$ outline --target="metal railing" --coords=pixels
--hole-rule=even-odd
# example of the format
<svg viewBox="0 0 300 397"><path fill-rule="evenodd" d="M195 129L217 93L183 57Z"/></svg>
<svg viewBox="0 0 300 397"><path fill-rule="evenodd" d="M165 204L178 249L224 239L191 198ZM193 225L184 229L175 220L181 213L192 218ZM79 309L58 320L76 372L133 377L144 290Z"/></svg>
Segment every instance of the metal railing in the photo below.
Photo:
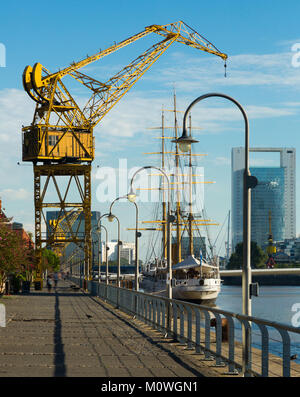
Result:
<svg viewBox="0 0 300 397"><path fill-rule="evenodd" d="M239 327L243 326L251 330L251 334L256 336L256 348L252 342L251 357L248 366L244 371L244 376L281 376L285 377L300 376L300 365L294 362L291 375L291 335L298 338L297 346L300 350L300 329L292 326L222 310L215 307L204 306L187 302L144 293L98 282L89 282L88 289L92 295L97 296L125 312L134 316L139 320L159 331L166 337L170 337L182 344L188 349L194 349L195 353L202 354L204 360L215 361L216 366L228 367L227 374L238 374L243 368L242 345L238 340ZM281 338L276 341L280 349L279 355L274 355L270 350L270 341L273 341L272 335L276 329ZM216 327L213 332L211 326ZM76 278L71 281L76 282Z"/></svg>

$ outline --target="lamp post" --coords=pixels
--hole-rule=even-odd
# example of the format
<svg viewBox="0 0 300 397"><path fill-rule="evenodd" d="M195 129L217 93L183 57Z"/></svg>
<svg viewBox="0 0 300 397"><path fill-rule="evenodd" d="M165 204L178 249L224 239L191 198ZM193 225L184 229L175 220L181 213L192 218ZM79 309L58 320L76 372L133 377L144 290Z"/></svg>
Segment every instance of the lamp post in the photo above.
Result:
<svg viewBox="0 0 300 397"><path fill-rule="evenodd" d="M97 235L98 243L98 281L99 283L100 275L100 259L99 255L100 239L100 233L98 229L94 230L96 228L95 225L91 231L91 235L93 233ZM94 245L92 240L93 249L92 252L92 264L94 261Z"/></svg>
<svg viewBox="0 0 300 397"><path fill-rule="evenodd" d="M100 229L102 226L105 229L106 233L106 285L108 285L108 266L107 253L108 245L107 247L108 239L108 234L107 230L101 223L101 219L104 217L109 217L110 214L106 213L106 214L101 215L98 221L98 225L97 229L101 230Z"/></svg>
<svg viewBox="0 0 300 397"><path fill-rule="evenodd" d="M184 114L183 121L183 131L181 137L173 141L179 144L180 151L186 152L189 151L192 143L199 142L187 134L186 121L187 115L194 105L204 99L211 97L219 97L224 98L234 103L240 110L243 116L245 124L245 166L243 180L243 256L242 279L242 294L243 314L247 316L251 316L251 294L252 290L251 277L251 216L250 212L251 208L251 188L254 188L257 184L257 177L251 176L249 168L249 125L246 113L242 106L233 98L224 94L218 93L208 93L197 98L189 105ZM246 328L243 324L243 372L245 376L249 376L249 371L248 371L251 360L251 328Z"/></svg>
<svg viewBox="0 0 300 397"><path fill-rule="evenodd" d="M136 213L136 222L135 241L135 290L139 292L139 249L138 238L140 237L140 233L138 231L138 207L135 201L131 201L127 194L124 196L116 198L111 204L110 207L110 213L115 202L121 199L126 198L132 203L135 205Z"/></svg>
<svg viewBox="0 0 300 397"><path fill-rule="evenodd" d="M100 267L100 263L102 263L102 257L100 261L100 249L101 251L101 256L102 256L101 243L101 228L103 228L105 230L106 234L106 243L105 247L106 255L105 254L106 262L106 271L107 269L106 276L106 285L107 283L108 274L107 256L107 252L108 234L107 229L102 225L100 224L95 227L96 229L98 240L98 281L100 284L100 273L101 275Z"/></svg>
<svg viewBox="0 0 300 397"><path fill-rule="evenodd" d="M121 241L120 240L120 223L119 218L115 215L109 212L108 217L109 222L113 222L114 219L116 219L118 224L118 234L117 253L117 264L118 262L117 269L117 286L119 289L120 285L120 266L120 245L122 245Z"/></svg>
<svg viewBox="0 0 300 397"><path fill-rule="evenodd" d="M106 227L100 224L97 229L99 232L100 233L101 233L101 229L102 227L105 231L106 236L105 243L105 254L106 272L106 284L108 284L108 253L107 255L108 247L108 232ZM102 257L102 246L101 248L101 255ZM100 272L99 274L99 283L100 281ZM102 258L101 257L101 262L102 262Z"/></svg>
<svg viewBox="0 0 300 397"><path fill-rule="evenodd" d="M170 188L170 184L168 176L161 168L153 166L146 166L137 170L133 175L131 179L130 187L130 191L127 196L129 201L134 202L135 202L136 196L136 195L133 190L133 182L136 175L141 171L147 169L155 169L162 173L166 178L167 179L168 187L168 204L167 229L167 242L168 240L167 249L167 259L169 276L168 293L168 298L172 300L172 268L171 245L171 228L170 223L172 222L171 213L171 207ZM169 320L169 315L168 318Z"/></svg>

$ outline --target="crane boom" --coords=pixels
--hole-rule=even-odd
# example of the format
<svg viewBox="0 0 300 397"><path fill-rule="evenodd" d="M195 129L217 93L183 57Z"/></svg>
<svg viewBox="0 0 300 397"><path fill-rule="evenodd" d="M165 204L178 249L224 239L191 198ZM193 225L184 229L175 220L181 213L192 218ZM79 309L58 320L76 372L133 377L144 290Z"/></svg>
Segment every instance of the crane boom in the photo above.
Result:
<svg viewBox="0 0 300 397"><path fill-rule="evenodd" d="M94 144L93 129L113 107L158 59L174 42L180 43L217 56L226 61L227 55L219 51L214 45L183 22L180 21L165 25L153 25L146 27L143 31L109 47L55 72L51 72L40 63L35 63L33 67L29 65L25 67L23 74L23 85L26 92L36 103L33 122L22 129L23 134L22 157L23 161L32 161L34 168L35 232L36 247L39 264L41 262L42 234L43 209L49 207L59 207L61 214L65 213L65 208L71 206L66 201L67 193L62 195L54 177L69 178L67 192L73 177L75 179L81 201L75 205L82 210L85 228L84 236L85 274L85 281L89 279L92 261L91 256L91 164L94 158ZM117 51L151 34L156 34L161 40L154 44L121 70L105 82L101 82L85 74L80 69ZM62 80L67 76L74 79L89 89L92 94L83 108L78 105ZM45 194L52 179L59 199L57 203L45 203ZM73 240L77 237L77 233L73 233L69 223L68 228ZM41 266L37 277L41 276ZM51 238L45 242L51 243ZM46 181L43 186L44 176Z"/></svg>
<svg viewBox="0 0 300 397"><path fill-rule="evenodd" d="M166 25L152 25L145 28L145 30L121 42L71 65L54 73L50 73L43 65L37 63L32 67L27 65L23 74L23 81L24 89L33 100L37 102L33 123L28 127L23 128L24 135L23 156L23 161L44 162L75 162L91 162L94 157L93 129L113 107L172 44L178 42L215 55L226 61L227 55L219 51L216 47L187 25L180 21ZM149 48L142 54L107 81L102 83L78 70L150 34L154 33L164 38ZM64 76L70 76L93 92L82 110L62 81Z"/></svg>
<svg viewBox="0 0 300 397"><path fill-rule="evenodd" d="M88 56L84 59L77 62L73 62L70 66L42 78L36 75L35 77L36 81L35 86L39 88L47 85L57 77L61 78L68 74L74 76L80 76L77 72L79 69L108 55L113 53L122 48L136 41L137 40L146 36L153 32L162 36L168 39L175 35L176 37L176 41L210 53L219 56L224 60L227 60L227 55L219 51L214 45L183 22L178 22L166 25L152 25L145 28L145 30L124 40L117 44L116 43L112 46L91 56ZM26 83L25 85L25 91L30 88ZM29 77L27 82L29 82Z"/></svg>

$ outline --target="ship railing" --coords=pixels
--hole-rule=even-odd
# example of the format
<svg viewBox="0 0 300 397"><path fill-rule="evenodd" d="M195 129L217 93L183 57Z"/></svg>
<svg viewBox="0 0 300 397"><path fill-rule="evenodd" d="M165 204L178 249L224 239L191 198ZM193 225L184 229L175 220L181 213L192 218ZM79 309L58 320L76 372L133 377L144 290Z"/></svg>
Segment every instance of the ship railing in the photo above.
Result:
<svg viewBox="0 0 300 397"><path fill-rule="evenodd" d="M194 350L195 354L199 354L200 359L207 361L215 361L214 366L219 367L224 367L224 373L228 375L238 375L243 371L243 376L280 377L300 377L300 366L297 362L296 355L292 348L300 350L300 328L251 316L247 316L213 307L186 302L145 293L96 282L89 282L89 288L90 292L123 311L135 317L136 320L151 326L165 337L170 338L185 346L186 350ZM241 341L242 327L250 329L251 341L251 355L248 367L243 369L243 350Z"/></svg>

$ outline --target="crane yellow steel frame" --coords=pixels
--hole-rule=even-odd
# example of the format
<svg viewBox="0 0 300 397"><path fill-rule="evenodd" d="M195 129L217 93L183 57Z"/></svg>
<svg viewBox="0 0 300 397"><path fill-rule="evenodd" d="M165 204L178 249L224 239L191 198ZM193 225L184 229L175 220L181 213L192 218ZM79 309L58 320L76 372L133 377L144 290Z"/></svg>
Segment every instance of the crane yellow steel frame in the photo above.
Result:
<svg viewBox="0 0 300 397"><path fill-rule="evenodd" d="M84 242L84 239L78 238L79 234L78 232L81 224L81 218L75 231L73 229L73 225L80 215L83 209L79 208L71 211L65 211L63 215L61 210L56 219L49 219L49 226L47 229L48 240L53 241L53 248L55 253L60 257L62 257L68 245L72 242L80 246L80 242Z"/></svg>
<svg viewBox="0 0 300 397"><path fill-rule="evenodd" d="M41 192L41 176L46 176L47 180L51 176L84 176L84 188L78 187L78 191L82 194L82 201L79 206L83 209L85 221L85 271L86 279L90 277L91 263L91 208L90 181L91 163L94 158L94 147L93 128L175 41L199 50L218 56L226 62L227 55L221 52L211 43L183 22L180 21L165 25L152 25L147 27L141 32L104 50L77 62L73 62L70 66L52 73L40 63L36 63L33 67L28 64L23 73L23 85L26 92L36 103L33 121L31 125L23 128L23 161L31 161L34 166L35 227L36 245L38 253L42 246L41 230L43 199ZM153 33L161 36L162 40L152 46L141 55L104 83L82 73L80 69L135 42ZM78 105L62 81L65 76L70 76L92 91L92 95L82 110ZM60 200L56 207L63 209L68 205L64 200ZM44 190L48 188L45 184Z"/></svg>

